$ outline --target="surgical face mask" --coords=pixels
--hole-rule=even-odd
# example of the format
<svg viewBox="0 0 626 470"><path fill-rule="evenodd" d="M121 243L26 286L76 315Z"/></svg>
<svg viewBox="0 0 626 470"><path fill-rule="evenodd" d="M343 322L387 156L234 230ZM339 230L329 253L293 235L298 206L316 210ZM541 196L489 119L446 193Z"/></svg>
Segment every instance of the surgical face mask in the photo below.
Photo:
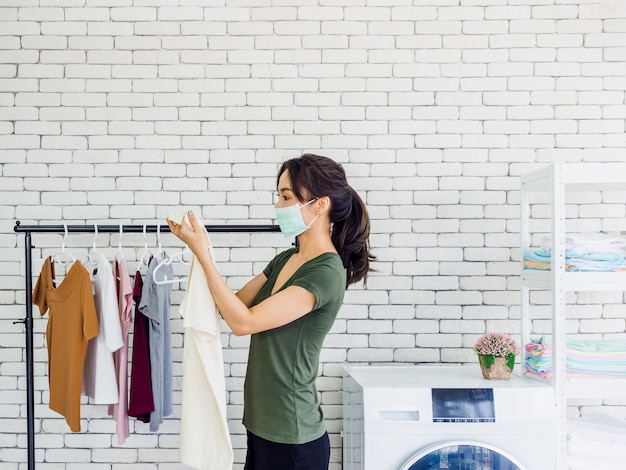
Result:
<svg viewBox="0 0 626 470"><path fill-rule="evenodd" d="M296 204L282 208L275 208L277 222L283 235L288 239L299 235L312 226L312 225L319 216L318 213L308 226L305 224L301 213L301 208L315 201L317 199L313 199L302 205Z"/></svg>

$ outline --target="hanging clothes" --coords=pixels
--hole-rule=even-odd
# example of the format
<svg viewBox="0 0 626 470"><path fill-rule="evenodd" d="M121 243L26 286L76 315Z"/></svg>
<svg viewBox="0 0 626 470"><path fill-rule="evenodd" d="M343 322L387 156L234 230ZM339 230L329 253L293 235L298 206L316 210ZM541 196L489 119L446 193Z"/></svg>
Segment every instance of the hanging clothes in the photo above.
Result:
<svg viewBox="0 0 626 470"><path fill-rule="evenodd" d="M143 286L143 282L140 271L138 269L135 275L133 291L133 297L135 306L133 332L133 343L131 365L131 371L128 415L136 418L142 422L146 423L150 423L150 415L155 409L152 389L150 365L149 334L149 321L139 308Z"/></svg>
<svg viewBox="0 0 626 470"><path fill-rule="evenodd" d="M84 394L92 399L95 404L107 404L118 403L119 395L113 353L124 345L119 317L114 279L110 262L100 253L92 253L91 257L95 258L95 262L88 261L87 269L91 271L95 302L99 325L99 332L95 339L89 343L84 368Z"/></svg>
<svg viewBox="0 0 626 470"><path fill-rule="evenodd" d="M151 380L154 404L154 410L150 414L150 431L157 432L164 418L172 414L172 366L171 343L170 312L171 284L158 284L154 282L153 272L158 263L157 258L153 258L150 262L143 287L141 301L139 308L149 321L149 343ZM159 269L157 280L172 279L172 268L170 264Z"/></svg>
<svg viewBox="0 0 626 470"><path fill-rule="evenodd" d="M115 282L118 305L119 318L120 322L123 342L123 346L113 353L114 364L117 376L118 390L119 400L118 404L110 404L108 410L109 414L115 419L118 444L123 444L130 435L129 426L128 403L128 362L129 334L132 322L132 312L135 302L133 298L133 290L128 270L127 262L124 258L116 256L113 265L113 273Z"/></svg>
<svg viewBox="0 0 626 470"><path fill-rule="evenodd" d="M198 261L194 255L189 272L186 295L180 306L180 312L183 318L184 334L183 373L180 443L181 462L193 468L204 470L231 470L233 463L233 453L226 415L226 400L223 355L220 334L220 323L219 313L208 285L206 277Z"/></svg>
<svg viewBox="0 0 626 470"><path fill-rule="evenodd" d="M92 292L92 285L89 274L80 262L74 262L59 287L54 286L55 273L54 264L50 258L46 258L33 293L33 304L37 305L42 316L47 312L49 317L46 329L46 338L48 353L48 374L50 394L49 403L50 409L64 416L72 432L80 432L80 403L84 365L88 343L99 334L98 320Z"/></svg>

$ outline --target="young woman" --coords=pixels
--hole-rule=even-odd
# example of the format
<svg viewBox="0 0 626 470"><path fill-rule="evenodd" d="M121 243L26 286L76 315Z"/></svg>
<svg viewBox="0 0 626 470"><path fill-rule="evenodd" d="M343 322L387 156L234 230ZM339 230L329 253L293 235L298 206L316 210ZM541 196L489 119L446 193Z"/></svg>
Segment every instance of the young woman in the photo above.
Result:
<svg viewBox="0 0 626 470"><path fill-rule="evenodd" d="M220 313L235 335L252 335L244 388L244 424L249 434L245 470L326 470L329 464L330 444L315 383L318 371L320 350L341 306L345 291L349 285L366 279L372 257L369 250L370 223L365 205L353 188L348 184L343 167L329 158L310 154L284 161L277 175L278 201L275 206L277 220L281 230L288 239L298 236L297 247L288 249L277 255L264 270L235 293L229 288L217 270L207 248L208 241L196 218L190 212L191 229L186 223L176 224L168 220L171 231L189 246L201 264Z"/></svg>

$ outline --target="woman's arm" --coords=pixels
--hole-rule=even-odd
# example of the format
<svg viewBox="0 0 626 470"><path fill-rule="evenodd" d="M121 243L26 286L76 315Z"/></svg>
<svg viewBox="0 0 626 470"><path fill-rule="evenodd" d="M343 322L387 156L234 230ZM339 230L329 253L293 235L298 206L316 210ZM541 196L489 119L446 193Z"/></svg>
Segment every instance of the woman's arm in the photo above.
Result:
<svg viewBox="0 0 626 470"><path fill-rule="evenodd" d="M270 297L254 307L248 307L264 281L265 275L259 274L242 288L243 292L241 296L236 295L228 286L217 269L210 254L206 232L199 225L194 215L190 212L188 216L192 228L188 227L186 223L177 224L168 219L171 232L187 244L194 254L202 267L212 294L220 313L235 335L253 334L275 328L291 322L310 312L315 304L315 296L304 288L296 286L291 286Z"/></svg>
<svg viewBox="0 0 626 470"><path fill-rule="evenodd" d="M237 291L236 295L247 307L251 306L254 299L260 290L267 280L267 278L264 273L260 273L245 284L242 288Z"/></svg>

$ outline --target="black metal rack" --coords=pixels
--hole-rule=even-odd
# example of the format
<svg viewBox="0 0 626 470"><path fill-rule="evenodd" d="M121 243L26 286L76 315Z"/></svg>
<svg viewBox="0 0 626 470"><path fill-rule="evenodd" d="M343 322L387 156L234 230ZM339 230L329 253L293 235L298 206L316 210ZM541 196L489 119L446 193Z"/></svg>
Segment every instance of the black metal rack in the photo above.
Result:
<svg viewBox="0 0 626 470"><path fill-rule="evenodd" d="M166 233L170 232L169 226L160 224L148 225L101 225L97 224L89 225L23 225L17 220L13 231L25 234L25 272L26 318L17 322L25 324L26 359L27 397L27 432L28 470L35 470L34 387L32 294L32 233L97 233ZM277 225L204 225L209 233L241 233L264 232L276 232L281 231Z"/></svg>

